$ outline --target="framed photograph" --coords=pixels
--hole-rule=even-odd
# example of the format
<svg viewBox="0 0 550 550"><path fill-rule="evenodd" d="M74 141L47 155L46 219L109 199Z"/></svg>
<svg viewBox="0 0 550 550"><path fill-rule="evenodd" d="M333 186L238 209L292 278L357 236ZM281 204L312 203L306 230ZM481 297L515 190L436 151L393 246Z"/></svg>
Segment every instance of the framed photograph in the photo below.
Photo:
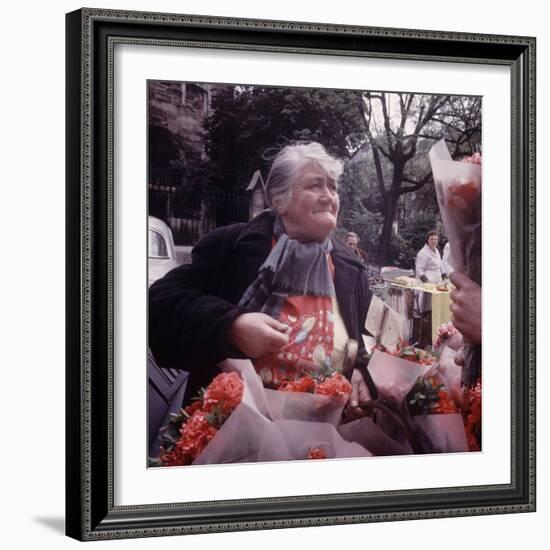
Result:
<svg viewBox="0 0 550 550"><path fill-rule="evenodd" d="M67 436L66 533L79 541L535 511L535 38L87 9L67 14Z"/></svg>

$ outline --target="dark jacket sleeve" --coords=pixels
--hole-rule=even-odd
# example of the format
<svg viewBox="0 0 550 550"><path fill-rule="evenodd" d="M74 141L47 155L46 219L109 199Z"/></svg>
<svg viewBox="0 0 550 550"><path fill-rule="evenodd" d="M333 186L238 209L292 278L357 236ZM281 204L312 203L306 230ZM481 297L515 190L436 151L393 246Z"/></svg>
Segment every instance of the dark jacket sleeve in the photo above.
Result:
<svg viewBox="0 0 550 550"><path fill-rule="evenodd" d="M236 225L217 229L207 234L193 249L191 264L177 267L152 285L149 292L149 345L158 363L164 367L184 369L192 372L206 362L215 363L234 355L225 340L228 328L235 318L246 310L220 297L221 280L230 261L235 240L239 234L240 226Z"/></svg>
<svg viewBox="0 0 550 550"><path fill-rule="evenodd" d="M362 374L372 399L378 399L378 393L373 380L368 370L368 356L363 341L362 334L369 334L365 328L365 322L372 298L372 292L369 287L368 276L367 269L361 271L357 289L357 299L360 323L360 334L358 350L358 354L355 366Z"/></svg>

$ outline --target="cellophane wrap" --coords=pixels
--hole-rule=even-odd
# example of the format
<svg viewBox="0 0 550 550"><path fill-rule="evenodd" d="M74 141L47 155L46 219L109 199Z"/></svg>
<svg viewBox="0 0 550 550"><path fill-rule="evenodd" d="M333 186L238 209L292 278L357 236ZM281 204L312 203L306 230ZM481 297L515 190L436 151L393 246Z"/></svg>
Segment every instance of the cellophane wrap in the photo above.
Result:
<svg viewBox="0 0 550 550"><path fill-rule="evenodd" d="M452 160L444 140L440 140L431 149L429 155L439 207L451 251L450 262L454 269L464 273L481 286L481 226L482 204L481 180L482 174L480 164Z"/></svg>
<svg viewBox="0 0 550 550"><path fill-rule="evenodd" d="M413 422L431 442L434 452L465 452L469 451L464 425L464 419L461 413L457 413L418 415L413 417ZM462 401L463 389L461 382L462 369L454 361L458 351L444 345L438 360L424 376L431 377L443 385L445 390L451 399L457 401Z"/></svg>
<svg viewBox="0 0 550 550"><path fill-rule="evenodd" d="M464 273L481 287L482 281L482 171L481 164L453 160L443 139L431 148L429 155L440 212L451 249L450 263L456 271ZM479 346L472 346L466 342L464 353L464 365L462 373L462 382L468 386L474 386L481 373L481 351Z"/></svg>
<svg viewBox="0 0 550 550"><path fill-rule="evenodd" d="M418 378L425 375L429 371L432 366L429 364L421 364L398 357L392 355L376 349L371 358L368 365L368 369L378 392L380 398L396 405L400 405L404 400Z"/></svg>
<svg viewBox="0 0 550 550"><path fill-rule="evenodd" d="M381 399L391 404L399 411L405 411L407 407L406 398L419 377L434 377L456 396L460 396L460 375L450 362L454 360L456 352L449 348L443 359L443 364L439 362L432 365L418 363L397 357L379 350L375 350L369 362L368 369L377 388ZM438 414L418 415L410 417L416 432L424 438L428 438L432 452L464 452L468 450L462 414ZM392 418L382 412L377 417L377 425L389 438L398 442L405 448L410 449L409 443L406 439L402 429Z"/></svg>
<svg viewBox="0 0 550 550"><path fill-rule="evenodd" d="M308 459L311 451L320 449L327 458L369 457L374 454L387 455L407 454L411 452L409 448L393 440L367 417L345 424L339 424L348 397L338 398L321 395L278 391L264 388L261 380L250 361L229 359L220 364L223 371L237 372L245 382L242 400L193 464L211 464Z"/></svg>

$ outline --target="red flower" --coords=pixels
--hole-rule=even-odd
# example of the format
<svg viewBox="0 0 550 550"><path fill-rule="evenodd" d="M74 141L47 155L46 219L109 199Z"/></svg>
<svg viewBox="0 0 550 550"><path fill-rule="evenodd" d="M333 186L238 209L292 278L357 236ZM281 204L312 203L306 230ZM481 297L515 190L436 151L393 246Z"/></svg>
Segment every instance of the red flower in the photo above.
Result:
<svg viewBox="0 0 550 550"><path fill-rule="evenodd" d="M450 414L457 413L458 409L454 402L448 398L448 393L444 390L440 390L438 393L439 400L436 405L431 412L434 414Z"/></svg>
<svg viewBox="0 0 550 550"><path fill-rule="evenodd" d="M212 412L214 408L219 406L221 414L225 415L229 415L241 402L244 390L244 384L238 373L232 372L230 373L222 373L215 377L209 385L204 394L204 411L208 412Z"/></svg>
<svg viewBox="0 0 550 550"><path fill-rule="evenodd" d="M481 381L479 380L474 388L468 389L464 391L463 405L465 424L465 430L470 451L481 451Z"/></svg>
<svg viewBox="0 0 550 550"><path fill-rule="evenodd" d="M327 455L325 451L321 448L313 448L309 450L308 459L326 459Z"/></svg>
<svg viewBox="0 0 550 550"><path fill-rule="evenodd" d="M162 451L159 457L162 465L166 467L173 466L183 466L191 464L193 458L188 454L182 452L181 449L175 448L173 451L167 452Z"/></svg>
<svg viewBox="0 0 550 550"><path fill-rule="evenodd" d="M460 210L469 208L477 202L481 195L481 190L479 182L471 180L466 181L460 180L454 180L449 186L449 197L447 203L449 207L456 208Z"/></svg>
<svg viewBox="0 0 550 550"><path fill-rule="evenodd" d="M290 381L286 380L282 382L279 388L280 391L310 393L314 393L316 387L315 380L309 376L305 376L295 381Z"/></svg>
<svg viewBox="0 0 550 550"><path fill-rule="evenodd" d="M209 442L214 437L218 430L208 422L206 413L202 411L198 411L184 424L183 424L180 431L181 437L176 444L176 451L180 453L191 457L191 461L195 459Z"/></svg>
<svg viewBox="0 0 550 550"><path fill-rule="evenodd" d="M315 392L316 394L327 395L333 397L342 397L351 394L352 387L349 381L340 373L335 373L331 378L327 378L317 385Z"/></svg>
<svg viewBox="0 0 550 550"><path fill-rule="evenodd" d="M218 430L217 425L221 425L229 414L240 404L244 390L244 383L237 373L222 373L215 377L206 390L202 400L198 399L186 406L183 410L189 418L184 422L179 429L180 438L176 441L174 448L170 451L161 450L159 458L162 466L175 466L188 465L192 463L216 434Z"/></svg>
<svg viewBox="0 0 550 550"><path fill-rule="evenodd" d="M191 417L194 413L202 408L203 404L202 400L197 399L190 404L185 407L184 410Z"/></svg>

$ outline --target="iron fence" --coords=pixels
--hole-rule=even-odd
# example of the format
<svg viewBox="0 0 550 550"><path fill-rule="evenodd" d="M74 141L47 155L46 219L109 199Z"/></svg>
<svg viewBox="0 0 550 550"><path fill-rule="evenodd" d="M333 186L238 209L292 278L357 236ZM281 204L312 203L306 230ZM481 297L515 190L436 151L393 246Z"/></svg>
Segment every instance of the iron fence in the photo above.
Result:
<svg viewBox="0 0 550 550"><path fill-rule="evenodd" d="M171 228L176 245L183 245L192 246L205 234L217 227L223 226L231 223L248 221L250 216L250 199L245 192L227 191L210 186L185 184L181 175L174 173L165 173L151 176L148 188L148 208L149 214L165 221Z"/></svg>

